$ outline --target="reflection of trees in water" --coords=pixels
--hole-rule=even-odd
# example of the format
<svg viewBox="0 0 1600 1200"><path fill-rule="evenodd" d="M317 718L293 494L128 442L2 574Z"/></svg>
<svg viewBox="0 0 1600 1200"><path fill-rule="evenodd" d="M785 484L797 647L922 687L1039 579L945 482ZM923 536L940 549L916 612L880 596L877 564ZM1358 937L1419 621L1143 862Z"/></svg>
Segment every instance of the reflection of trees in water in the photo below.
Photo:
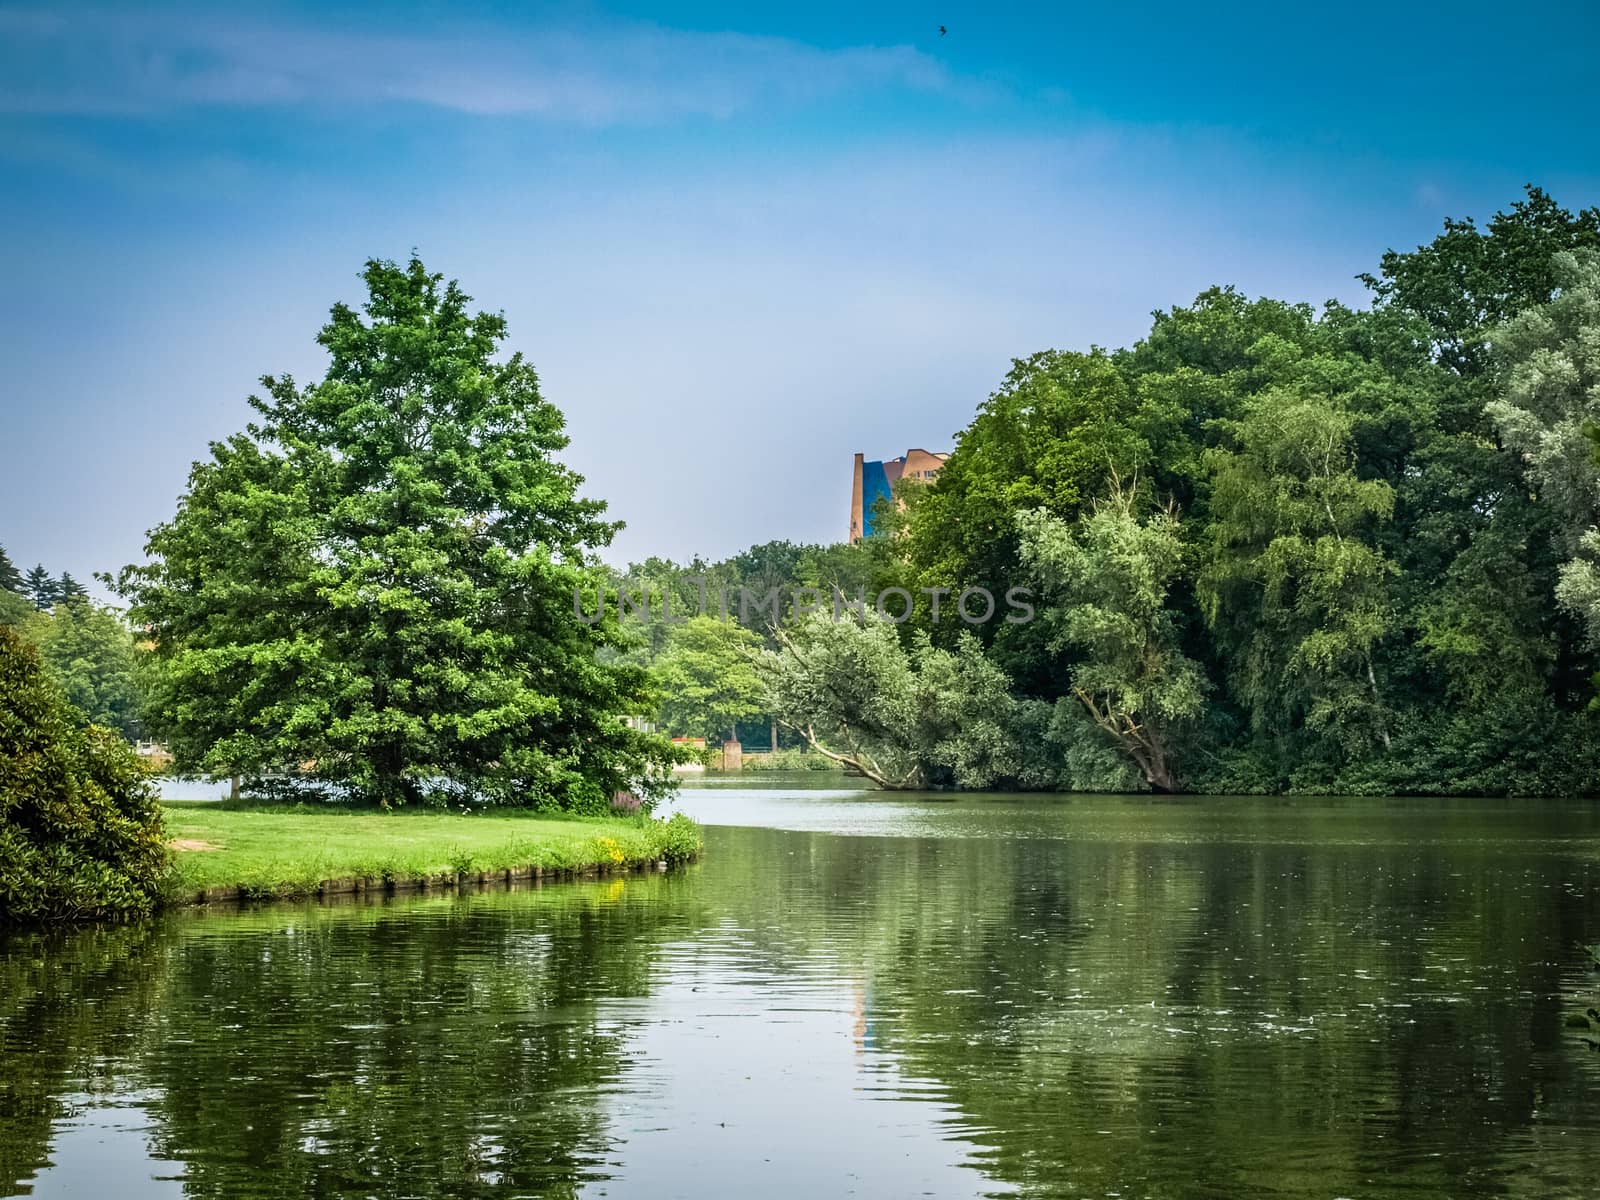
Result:
<svg viewBox="0 0 1600 1200"><path fill-rule="evenodd" d="M658 879L439 903L200 916L0 946L1 1184L24 1176L42 1157L59 1098L113 1072L153 1093L154 1152L186 1163L191 1195L569 1194L609 1156L602 1095L625 1082L623 1030L600 1020L599 998L645 996L665 942L719 938L730 954L700 959L754 987L806 977L857 980L861 1009L853 1022L862 1054L890 1054L906 1077L939 1081L985 1172L1033 1194L1262 1195L1568 1195L1592 1165L1600 1063L1561 1027L1575 991L1571 946L1600 928L1600 869L1538 852L1518 854L1468 822L1433 848L1306 825L1317 847L1277 840L855 838L714 829L705 867Z"/></svg>
<svg viewBox="0 0 1600 1200"><path fill-rule="evenodd" d="M865 1004L855 1020L908 1076L940 1081L986 1173L1035 1194L1265 1195L1586 1195L1596 1148L1592 1102L1600 1071L1564 1038L1561 992L1575 941L1600 925L1600 868L1498 844L1494 830L1438 814L1439 846L1408 844L1401 828L1350 829L1349 817L1300 822L1299 836L1316 842L1160 839L849 838L765 831L713 832L712 908L739 913L755 956L772 972L831 969L857 981Z"/></svg>
<svg viewBox="0 0 1600 1200"><path fill-rule="evenodd" d="M1561 1041L1560 970L1580 932L1595 925L1596 907L1558 885L1582 866L1474 849L1423 855L1406 846L1332 847L977 841L941 844L933 865L926 846L882 840L858 866L860 880L889 894L883 905L862 905L863 926L874 930L870 959L881 1042L912 1075L939 1079L990 1149L984 1168L1035 1193L1168 1190L1184 1179L1206 1180L1183 1195L1434 1194L1581 1194L1594 1159L1592 1096L1600 1075ZM1541 1133L1569 1124L1589 1132L1588 1146L1551 1132L1543 1150L1530 1149Z"/></svg>
<svg viewBox="0 0 1600 1200"><path fill-rule="evenodd" d="M47 1160L53 1122L68 1114L69 1095L109 1093L117 1064L138 1053L148 1014L162 1005L163 971L149 967L162 957L153 925L99 927L80 931L12 935L0 944L0 1192L8 1195Z"/></svg>
<svg viewBox="0 0 1600 1200"><path fill-rule="evenodd" d="M106 1004L105 973L76 975L58 991L55 1026L43 1028L41 1007L6 1006L8 1028L32 1040L59 1039L66 1060L106 1054L152 1090L153 1153L187 1163L185 1190L192 1196L567 1194L600 1166L607 1148L600 1100L625 1063L624 1031L598 1024L596 998L643 996L664 923L662 900L681 888L681 879L649 879L417 905L286 910L165 922L124 955L120 973L161 995L115 997L132 1033L109 1046L97 1025ZM30 1137L42 1147L52 1115L36 1101ZM20 1177L40 1155L18 1162Z"/></svg>

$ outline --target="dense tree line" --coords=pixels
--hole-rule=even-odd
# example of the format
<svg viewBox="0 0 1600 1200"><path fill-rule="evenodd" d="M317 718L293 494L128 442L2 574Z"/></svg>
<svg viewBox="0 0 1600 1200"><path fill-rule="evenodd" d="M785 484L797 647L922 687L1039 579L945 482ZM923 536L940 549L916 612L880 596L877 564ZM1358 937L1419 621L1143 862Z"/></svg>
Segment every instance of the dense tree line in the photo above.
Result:
<svg viewBox="0 0 1600 1200"><path fill-rule="evenodd" d="M1381 257L1367 308L1289 303L1220 287L1156 315L1147 335L1128 349L1047 350L1018 360L962 433L936 482L907 482L879 512L881 534L854 546L767 542L719 563L648 561L610 572L594 557L616 529L560 460L564 422L521 357L496 358L506 325L419 264L369 263L365 312L338 305L319 337L332 365L317 384L267 377L255 423L196 465L177 515L150 533L149 560L118 581L152 653L143 675L146 722L188 769L239 775L314 762L317 777L386 804L459 796L584 808L662 775L674 751L620 718L653 715L670 732L808 746L887 785L1122 790L1564 793L1593 791L1600 777L1593 705L1600 654L1600 209L1570 213L1534 188L1484 226L1453 221L1428 245ZM131 633L69 580L2 560L1 618L29 633L75 703L98 721L132 731ZM1022 588L1029 619L964 620L956 601L976 589L1007 599ZM870 599L894 594L910 601L888 618Z"/></svg>
<svg viewBox="0 0 1600 1200"><path fill-rule="evenodd" d="M135 635L117 609L93 603L85 588L67 572L52 577L41 564L23 576L0 546L0 626L7 626L36 650L49 677L81 721L112 729L129 738L138 736L141 695Z"/></svg>
<svg viewBox="0 0 1600 1200"><path fill-rule="evenodd" d="M5 602L0 614L13 614L13 598L20 598L39 611L48 611L57 604L88 598L87 589L69 573L64 571L57 576L52 576L41 563L24 573L19 570L4 549L0 546L0 596ZM14 619L8 619L5 623L14 623Z"/></svg>
<svg viewBox="0 0 1600 1200"><path fill-rule="evenodd" d="M1535 188L1484 226L1453 221L1428 245L1382 256L1367 309L1254 299L1221 287L1157 315L1147 336L1127 350L1047 351L1019 360L964 431L935 483L905 488L887 533L856 547L764 546L694 571L738 585L777 575L806 585L948 594L1026 584L1038 599L1038 620L971 624L920 607L890 636L815 617L767 635L765 704L820 747L862 762L913 764L884 773L915 784L1264 791L1572 793L1600 785L1600 750L1592 710L1600 635L1600 210L1570 213ZM896 706L957 705L982 689L929 655L968 661L976 645L1008 696L980 771L965 770L930 731L884 715ZM934 702L919 679L953 680Z"/></svg>

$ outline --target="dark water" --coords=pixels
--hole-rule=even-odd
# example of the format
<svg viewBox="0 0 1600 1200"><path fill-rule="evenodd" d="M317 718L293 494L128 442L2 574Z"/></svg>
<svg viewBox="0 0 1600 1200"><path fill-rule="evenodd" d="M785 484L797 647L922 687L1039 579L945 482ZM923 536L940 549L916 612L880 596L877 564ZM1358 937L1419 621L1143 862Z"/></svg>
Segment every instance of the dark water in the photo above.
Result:
<svg viewBox="0 0 1600 1200"><path fill-rule="evenodd" d="M1471 801L884 800L855 793L709 785L686 792L683 806L712 823L704 863L679 873L533 891L338 907L274 906L240 914L179 914L151 925L0 942L0 1196L728 1196L1463 1197L1600 1195L1600 1059L1564 1021L1600 998L1600 978L1584 973L1577 943L1600 941L1600 811L1594 806Z"/></svg>

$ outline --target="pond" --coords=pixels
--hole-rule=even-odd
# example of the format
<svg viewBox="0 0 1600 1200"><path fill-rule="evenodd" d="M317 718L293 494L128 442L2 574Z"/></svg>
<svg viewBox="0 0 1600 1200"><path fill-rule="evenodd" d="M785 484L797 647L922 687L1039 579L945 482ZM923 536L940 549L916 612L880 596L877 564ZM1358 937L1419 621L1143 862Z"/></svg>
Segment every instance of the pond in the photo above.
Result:
<svg viewBox="0 0 1600 1200"><path fill-rule="evenodd" d="M1600 809L1588 802L883 796L832 780L744 777L687 786L679 804L709 825L705 859L684 871L533 890L174 915L146 924L0 942L0 1195L157 1197L448 1196L764 1197L1051 1196L1188 1197L1592 1197L1600 1180L1600 1059L1565 1022L1600 998L1578 944L1600 941Z"/></svg>

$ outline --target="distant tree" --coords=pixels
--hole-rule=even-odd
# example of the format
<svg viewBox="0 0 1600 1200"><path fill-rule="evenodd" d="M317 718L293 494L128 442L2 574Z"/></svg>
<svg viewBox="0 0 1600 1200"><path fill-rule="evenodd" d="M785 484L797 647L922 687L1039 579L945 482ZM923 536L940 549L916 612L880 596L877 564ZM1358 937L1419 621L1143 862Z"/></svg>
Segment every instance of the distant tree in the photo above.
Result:
<svg viewBox="0 0 1600 1200"><path fill-rule="evenodd" d="M857 770L884 789L906 789L934 786L989 787L1025 774L1026 760L1016 735L1018 707L1005 674L985 657L975 637L961 636L953 652L932 646L926 634L918 634L907 651L892 624L870 615L864 623L817 613L795 629L780 632L781 650L762 653L761 666L772 712L820 754Z"/></svg>
<svg viewBox="0 0 1600 1200"><path fill-rule="evenodd" d="M574 592L596 590L595 549L608 543L618 526L604 519L605 504L579 496L580 478L555 457L567 444L562 414L541 396L535 370L519 355L496 359L507 325L501 315L469 312L467 295L414 258L406 265L369 261L364 314L339 303L317 339L332 357L326 378L303 388L287 377L265 377L266 397L251 399L259 421L197 463L176 517L149 535L150 564L124 572L118 584L155 643L158 662L149 715L182 762L219 774L315 759L317 773L385 806L422 801L444 780L484 801L602 811L618 789L659 795L673 751L664 739L629 728L622 718L652 704L646 669L597 652L626 646L614 618L586 624L574 614Z"/></svg>
<svg viewBox="0 0 1600 1200"><path fill-rule="evenodd" d="M60 602L48 613L35 613L19 628L23 636L35 646L43 664L66 699L89 723L113 729L130 739L139 733L139 692L133 634L117 611L93 605L81 596Z"/></svg>
<svg viewBox="0 0 1600 1200"><path fill-rule="evenodd" d="M763 711L764 690L752 657L762 640L754 633L730 621L699 615L669 629L665 652L655 661L652 671L662 696L661 721L672 734L713 738L732 736L736 722L753 718Z"/></svg>
<svg viewBox="0 0 1600 1200"><path fill-rule="evenodd" d="M7 591L18 594L22 593L25 585L24 578L18 570L3 547L0 547L0 591Z"/></svg>
<svg viewBox="0 0 1600 1200"><path fill-rule="evenodd" d="M26 573L22 592L38 611L46 611L54 605L59 597L57 580L46 571L41 563Z"/></svg>
<svg viewBox="0 0 1600 1200"><path fill-rule="evenodd" d="M68 573L63 571L55 583L55 598L58 603L78 599L86 599L88 595L87 589Z"/></svg>

